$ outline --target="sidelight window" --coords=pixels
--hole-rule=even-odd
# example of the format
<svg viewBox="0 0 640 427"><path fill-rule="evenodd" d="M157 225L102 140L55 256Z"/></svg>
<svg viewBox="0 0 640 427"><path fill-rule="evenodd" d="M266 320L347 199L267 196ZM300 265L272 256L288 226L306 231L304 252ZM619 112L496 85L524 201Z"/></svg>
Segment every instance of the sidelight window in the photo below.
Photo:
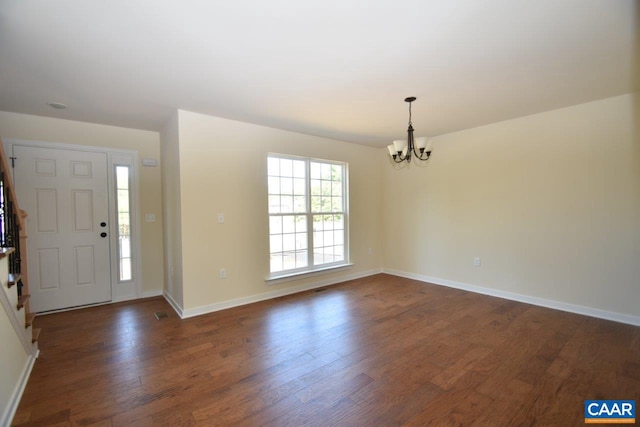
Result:
<svg viewBox="0 0 640 427"><path fill-rule="evenodd" d="M115 167L116 175L116 186L117 222L118 244L118 259L119 281L128 281L132 280L132 254L131 231L131 214L130 207L131 201L130 180L130 167L118 165Z"/></svg>

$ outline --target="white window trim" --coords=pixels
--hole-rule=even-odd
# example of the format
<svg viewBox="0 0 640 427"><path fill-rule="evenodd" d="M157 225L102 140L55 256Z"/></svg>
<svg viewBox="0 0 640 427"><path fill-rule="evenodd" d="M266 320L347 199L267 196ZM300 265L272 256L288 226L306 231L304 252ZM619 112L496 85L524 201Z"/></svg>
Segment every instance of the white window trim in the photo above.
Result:
<svg viewBox="0 0 640 427"><path fill-rule="evenodd" d="M268 285L274 285L304 278L317 276L328 273L334 272L354 266L356 264L349 262L346 262L338 264L333 264L328 266L324 265L315 269L309 269L305 271L288 272L281 274L276 273L268 275L265 279Z"/></svg>
<svg viewBox="0 0 640 427"><path fill-rule="evenodd" d="M311 198L310 185L310 175L309 166L311 162L316 162L340 165L344 168L343 180L344 226L344 260L320 265L270 273L265 278L265 282L269 285L273 285L285 282L332 272L355 265L350 261L349 222L349 172L348 163L339 161L269 152L266 157L265 163L268 163L269 157L274 157L305 161L307 170L306 182L307 186L307 211L304 215L312 218L314 214L311 210L310 203ZM307 226L307 233L313 233L313 226ZM313 252L313 247L309 247L309 251Z"/></svg>
<svg viewBox="0 0 640 427"><path fill-rule="evenodd" d="M140 226L138 200L138 186L137 153L124 153L108 152L110 196L110 215L111 255L112 259L111 268L113 295L113 301L121 301L142 297L140 276L141 268L141 244L139 236ZM132 263L132 280L120 281L119 276L118 232L117 227L118 223L117 216L116 183L115 166L129 166L130 182L129 192L130 200L130 231Z"/></svg>

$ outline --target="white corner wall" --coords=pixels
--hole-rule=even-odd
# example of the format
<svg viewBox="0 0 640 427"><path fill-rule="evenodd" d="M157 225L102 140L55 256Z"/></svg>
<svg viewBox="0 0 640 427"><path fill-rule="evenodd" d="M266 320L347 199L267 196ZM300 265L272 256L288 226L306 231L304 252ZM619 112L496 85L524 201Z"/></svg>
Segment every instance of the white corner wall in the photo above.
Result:
<svg viewBox="0 0 640 427"><path fill-rule="evenodd" d="M179 143L178 114L177 110L166 123L160 135L162 162L162 179L164 219L164 256L165 260L164 271L166 279L164 293L168 301L180 312L183 306L182 241L181 210L180 181L180 166Z"/></svg>
<svg viewBox="0 0 640 427"><path fill-rule="evenodd" d="M20 339L16 333L8 316L13 314L8 314L2 305L0 305L0 341L2 349L0 351L0 426L10 425L11 419L14 415L32 366L34 361L34 356L27 353Z"/></svg>
<svg viewBox="0 0 640 427"><path fill-rule="evenodd" d="M392 273L585 313L640 324L640 127L638 95L625 95L453 133L435 138L433 156L427 166L396 170L384 160L384 270ZM481 267L472 266L473 257L481 257Z"/></svg>
<svg viewBox="0 0 640 427"><path fill-rule="evenodd" d="M319 283L330 283L379 272L381 265L381 193L382 177L376 149L343 142L183 111L179 111L179 156L182 263L184 287L183 314L191 315L265 298ZM352 267L334 272L268 286L264 279L269 272L268 222L266 172L267 156L269 152L343 161L349 163L350 215L350 247ZM219 279L218 272L222 267L227 270L227 279ZM217 224L217 213L224 213L225 224Z"/></svg>

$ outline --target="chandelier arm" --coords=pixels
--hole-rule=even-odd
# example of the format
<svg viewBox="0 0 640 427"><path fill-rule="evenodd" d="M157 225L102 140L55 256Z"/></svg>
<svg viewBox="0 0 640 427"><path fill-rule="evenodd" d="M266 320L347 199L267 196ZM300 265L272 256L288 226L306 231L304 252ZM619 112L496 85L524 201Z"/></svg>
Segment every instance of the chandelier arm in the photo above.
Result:
<svg viewBox="0 0 640 427"><path fill-rule="evenodd" d="M427 151L422 140L420 149L416 147L414 137L413 135L414 131L412 124L412 102L416 100L416 97L407 97L404 101L409 103L409 116L406 146L400 151L394 152L392 146L388 146L392 158L395 163L400 163L405 162L410 163L414 155L418 160L425 161L429 159L431 154L431 149ZM394 141L395 149L404 146L399 144L399 141Z"/></svg>
<svg viewBox="0 0 640 427"><path fill-rule="evenodd" d="M418 159L424 161L428 160L430 158L431 152L432 151L424 151L418 154L418 153L415 154Z"/></svg>

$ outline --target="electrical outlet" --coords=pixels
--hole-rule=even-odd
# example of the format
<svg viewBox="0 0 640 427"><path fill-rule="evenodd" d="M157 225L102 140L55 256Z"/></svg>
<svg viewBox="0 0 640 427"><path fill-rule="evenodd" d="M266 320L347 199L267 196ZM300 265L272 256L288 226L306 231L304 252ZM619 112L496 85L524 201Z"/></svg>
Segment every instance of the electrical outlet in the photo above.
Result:
<svg viewBox="0 0 640 427"><path fill-rule="evenodd" d="M226 269L223 268L219 270L219 278L224 279L227 277L226 273Z"/></svg>
<svg viewBox="0 0 640 427"><path fill-rule="evenodd" d="M478 267L482 266L481 265L481 261L480 257L474 257L473 260L473 266Z"/></svg>

